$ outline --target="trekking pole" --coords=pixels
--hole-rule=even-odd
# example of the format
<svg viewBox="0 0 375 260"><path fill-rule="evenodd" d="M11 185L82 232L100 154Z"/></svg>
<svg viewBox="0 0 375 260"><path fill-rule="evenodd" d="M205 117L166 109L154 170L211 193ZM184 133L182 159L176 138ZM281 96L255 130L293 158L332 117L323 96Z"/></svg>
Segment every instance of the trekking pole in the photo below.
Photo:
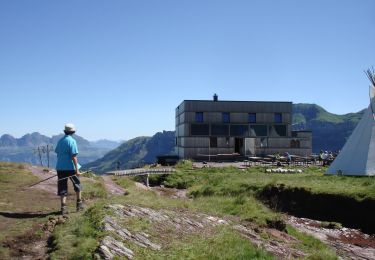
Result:
<svg viewBox="0 0 375 260"><path fill-rule="evenodd" d="M57 176L57 175L58 174L54 175L45 179L33 184L27 187L29 188L41 183L50 179Z"/></svg>
<svg viewBox="0 0 375 260"><path fill-rule="evenodd" d="M27 187L29 188L41 183L50 179L57 176L57 175L58 174L54 175L45 179L42 180ZM73 176L75 175L73 175L71 176L65 177L58 180L59 181L67 179ZM79 175L83 175L83 174L91 172L92 171L87 171L82 173Z"/></svg>
<svg viewBox="0 0 375 260"><path fill-rule="evenodd" d="M79 175L73 175L62 178L57 181L59 181L64 180L70 178L74 176L78 176L78 177L84 174L91 172L91 170L83 172Z"/></svg>

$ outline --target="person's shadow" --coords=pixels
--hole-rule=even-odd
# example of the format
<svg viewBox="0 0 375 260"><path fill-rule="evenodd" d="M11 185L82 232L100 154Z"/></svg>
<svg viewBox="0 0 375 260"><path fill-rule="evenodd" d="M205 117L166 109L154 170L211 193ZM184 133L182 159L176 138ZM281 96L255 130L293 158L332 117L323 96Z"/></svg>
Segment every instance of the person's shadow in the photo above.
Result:
<svg viewBox="0 0 375 260"><path fill-rule="evenodd" d="M0 212L0 216L2 216L8 218L22 219L43 218L47 216L57 215L60 214L60 211L52 211L54 212L43 213L25 212Z"/></svg>

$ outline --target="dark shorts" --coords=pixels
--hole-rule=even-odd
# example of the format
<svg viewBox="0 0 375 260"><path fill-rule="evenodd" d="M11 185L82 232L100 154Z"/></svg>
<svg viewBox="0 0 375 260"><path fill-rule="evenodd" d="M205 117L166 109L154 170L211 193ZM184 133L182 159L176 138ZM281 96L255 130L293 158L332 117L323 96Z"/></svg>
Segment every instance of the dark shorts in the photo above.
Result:
<svg viewBox="0 0 375 260"><path fill-rule="evenodd" d="M79 178L75 175L75 171L57 171L58 179L58 190L57 195L62 196L67 196L68 192L68 180L69 178L72 182L75 192L77 192L81 191L81 184Z"/></svg>

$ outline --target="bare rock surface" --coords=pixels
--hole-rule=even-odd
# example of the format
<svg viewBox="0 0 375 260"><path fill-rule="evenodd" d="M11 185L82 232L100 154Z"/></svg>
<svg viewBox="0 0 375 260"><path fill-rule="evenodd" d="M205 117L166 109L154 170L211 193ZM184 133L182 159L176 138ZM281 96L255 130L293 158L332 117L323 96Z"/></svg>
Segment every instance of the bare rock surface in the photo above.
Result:
<svg viewBox="0 0 375 260"><path fill-rule="evenodd" d="M112 259L115 257L125 257L129 259L133 259L134 255L133 251L129 249L121 242L116 240L112 237L110 236L106 236L101 242L99 248L100 252L101 252L104 259Z"/></svg>
<svg viewBox="0 0 375 260"><path fill-rule="evenodd" d="M124 240L127 241L137 244L138 246L145 247L149 247L155 250L160 250L161 246L154 243L153 243L148 239L149 235L143 232L133 233L128 230L129 229L123 228L122 228L120 224L113 218L109 216L106 216L104 222L104 230L106 231L110 231L117 234L119 236Z"/></svg>
<svg viewBox="0 0 375 260"><path fill-rule="evenodd" d="M140 189L143 190L148 190L151 189L142 183L136 182L135 182L135 186Z"/></svg>
<svg viewBox="0 0 375 260"><path fill-rule="evenodd" d="M319 221L303 218L297 218L292 216L288 216L288 223L295 227L300 231L311 235L326 243L333 247L338 255L344 259L356 259L360 260L375 259L375 237L363 233L358 230L346 228L332 229L322 227L322 223Z"/></svg>
<svg viewBox="0 0 375 260"><path fill-rule="evenodd" d="M305 257L305 253L294 248L294 245L298 243L294 238L280 231L273 229L265 230L271 239L263 239L253 226L240 224L235 221L220 218L201 213L190 212L185 210L177 210L155 209L131 205L112 204L106 207L111 210L113 214L107 215L104 219L104 229L110 233L119 238L118 242L129 244L140 247L156 250L162 250L165 244L162 240L164 239L170 241L173 236L181 236L189 234L202 233L210 234L214 227L221 225L231 227L257 247L263 248L274 255L281 259ZM145 231L137 232L124 227L123 223L132 218L147 221L155 230L149 234ZM103 241L99 249L100 253L107 259L111 259L116 256L131 258L122 251L117 249L118 245L111 240L112 247L105 243L103 247Z"/></svg>
<svg viewBox="0 0 375 260"><path fill-rule="evenodd" d="M161 196L165 196L174 199L188 199L187 192L187 190L185 189L167 188L163 187L152 187L151 189Z"/></svg>
<svg viewBox="0 0 375 260"><path fill-rule="evenodd" d="M236 225L232 227L241 234L248 239L255 245L262 248L276 256L280 259L303 258L307 256L304 252L293 248L293 244L297 244L299 242L294 238L287 234L274 229L270 229L266 231L273 239L271 240L266 240L262 239L260 235L250 228L246 227L242 225Z"/></svg>

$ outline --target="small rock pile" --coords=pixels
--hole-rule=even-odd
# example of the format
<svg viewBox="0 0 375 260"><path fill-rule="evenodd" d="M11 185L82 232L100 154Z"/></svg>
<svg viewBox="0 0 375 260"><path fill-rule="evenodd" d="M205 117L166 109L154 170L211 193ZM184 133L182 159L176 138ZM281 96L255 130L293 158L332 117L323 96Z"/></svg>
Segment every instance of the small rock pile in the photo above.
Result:
<svg viewBox="0 0 375 260"><path fill-rule="evenodd" d="M304 172L300 169L297 169L283 168L277 168L273 169L266 169L266 173L301 173Z"/></svg>
<svg viewBox="0 0 375 260"><path fill-rule="evenodd" d="M55 227L58 225L65 223L65 221L69 218L66 216L51 216L47 222L43 225L42 230L51 233L53 232Z"/></svg>

